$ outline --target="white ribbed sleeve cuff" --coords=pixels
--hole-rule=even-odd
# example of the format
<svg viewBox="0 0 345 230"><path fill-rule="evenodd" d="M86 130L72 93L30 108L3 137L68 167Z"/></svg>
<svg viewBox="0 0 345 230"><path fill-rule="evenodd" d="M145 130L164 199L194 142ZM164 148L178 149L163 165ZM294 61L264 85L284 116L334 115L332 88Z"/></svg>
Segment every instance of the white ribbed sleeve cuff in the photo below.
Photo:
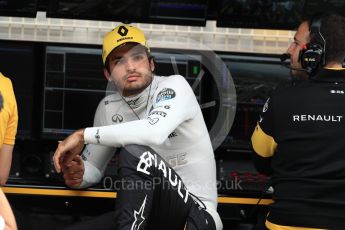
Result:
<svg viewBox="0 0 345 230"><path fill-rule="evenodd" d="M84 140L86 144L99 144L100 137L99 134L99 128L86 128L84 131Z"/></svg>

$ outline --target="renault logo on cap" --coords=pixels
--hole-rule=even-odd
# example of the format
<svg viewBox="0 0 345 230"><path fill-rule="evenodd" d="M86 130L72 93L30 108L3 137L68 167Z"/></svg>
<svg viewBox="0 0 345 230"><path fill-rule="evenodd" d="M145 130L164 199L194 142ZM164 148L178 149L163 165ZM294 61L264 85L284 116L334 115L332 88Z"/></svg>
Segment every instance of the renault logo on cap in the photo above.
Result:
<svg viewBox="0 0 345 230"><path fill-rule="evenodd" d="M112 116L112 121L116 123L121 123L123 121L123 117L121 115L117 114L116 114Z"/></svg>
<svg viewBox="0 0 345 230"><path fill-rule="evenodd" d="M122 36L126 36L128 33L128 29L124 26L120 26L118 30L118 34Z"/></svg>

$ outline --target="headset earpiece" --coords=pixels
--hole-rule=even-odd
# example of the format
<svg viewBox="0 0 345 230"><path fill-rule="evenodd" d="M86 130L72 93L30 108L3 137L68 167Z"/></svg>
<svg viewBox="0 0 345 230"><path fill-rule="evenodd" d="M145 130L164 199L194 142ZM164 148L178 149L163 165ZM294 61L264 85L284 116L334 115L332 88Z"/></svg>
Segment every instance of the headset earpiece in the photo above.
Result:
<svg viewBox="0 0 345 230"><path fill-rule="evenodd" d="M312 73L316 71L319 67L320 63L322 62L323 54L323 48L321 45L314 43L308 43L306 49L302 49L300 53L300 57L299 57L302 67L303 68Z"/></svg>
<svg viewBox="0 0 345 230"><path fill-rule="evenodd" d="M325 54L325 41L320 31L321 25L321 18L315 18L314 20L313 18L310 28L310 37L312 40L314 36L318 36L322 39L323 43L324 44L320 44L313 42L307 43L305 48L304 46L300 51L299 60L301 62L302 68L306 70L307 72L314 75L320 66L325 64L324 56Z"/></svg>

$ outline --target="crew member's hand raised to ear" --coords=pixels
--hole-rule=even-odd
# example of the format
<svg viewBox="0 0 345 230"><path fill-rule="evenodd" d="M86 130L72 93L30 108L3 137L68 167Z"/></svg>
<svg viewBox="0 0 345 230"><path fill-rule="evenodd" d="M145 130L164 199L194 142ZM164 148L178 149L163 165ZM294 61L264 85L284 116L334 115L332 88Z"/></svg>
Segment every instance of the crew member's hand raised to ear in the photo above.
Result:
<svg viewBox="0 0 345 230"><path fill-rule="evenodd" d="M57 172L60 173L61 171L62 162L64 162L63 164L67 166L69 166L72 162L72 161L76 156L80 154L84 146L84 129L81 129L74 132L63 141L59 143L58 147L55 152L53 158L54 165Z"/></svg>

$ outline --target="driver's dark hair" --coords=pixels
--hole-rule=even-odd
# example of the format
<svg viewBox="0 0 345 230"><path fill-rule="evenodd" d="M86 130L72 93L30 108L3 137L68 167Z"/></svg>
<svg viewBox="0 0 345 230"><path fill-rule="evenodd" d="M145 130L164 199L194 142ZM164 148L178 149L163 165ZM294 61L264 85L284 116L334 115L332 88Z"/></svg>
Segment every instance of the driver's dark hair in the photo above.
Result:
<svg viewBox="0 0 345 230"><path fill-rule="evenodd" d="M321 20L321 25L320 32L324 38L326 42L325 51L325 64L332 62L343 63L345 56L345 18L339 14L331 13L325 14L315 14L311 19L307 20L310 29L314 20ZM324 42L319 34L314 34L316 35L311 35L310 43L317 43L324 46Z"/></svg>

